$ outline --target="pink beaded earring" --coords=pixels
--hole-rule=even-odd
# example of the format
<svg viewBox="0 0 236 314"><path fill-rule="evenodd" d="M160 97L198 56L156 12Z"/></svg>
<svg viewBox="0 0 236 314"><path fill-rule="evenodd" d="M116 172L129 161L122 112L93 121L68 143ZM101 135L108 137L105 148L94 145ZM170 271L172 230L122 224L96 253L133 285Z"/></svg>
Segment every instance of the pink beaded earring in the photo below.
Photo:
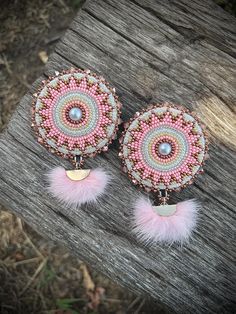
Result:
<svg viewBox="0 0 236 314"><path fill-rule="evenodd" d="M81 203L95 201L103 192L109 180L109 175L102 169L81 169L84 163L84 159L88 157L93 157L100 152L108 150L108 146L115 137L120 121L120 104L114 90L109 85L103 78L95 74L91 74L89 70L72 69L69 71L65 71L61 73L55 72L56 76L44 82L38 93L34 95L36 98L33 104L33 121L32 125L38 136L38 142L44 145L49 151L69 160L74 164L75 170L66 170L61 167L57 167L48 172L49 190L56 198L70 205L80 205Z"/></svg>
<svg viewBox="0 0 236 314"><path fill-rule="evenodd" d="M134 184L139 185L147 191L156 193L159 205L152 205L151 202L143 197L137 200L134 206L133 225L134 231L140 239L146 242L165 242L169 244L176 242L182 243L189 238L196 225L197 218L198 204L195 200L188 200L172 205L168 205L169 195L170 191L178 191L182 188L192 183L197 174L201 172L204 161L208 156L207 152L208 146L205 132L197 117L193 116L189 111L181 106L177 106L167 103L160 105L152 105L148 109L136 113L133 119L126 123L124 132L120 141L121 145L119 156L122 158L123 170L127 173Z"/></svg>

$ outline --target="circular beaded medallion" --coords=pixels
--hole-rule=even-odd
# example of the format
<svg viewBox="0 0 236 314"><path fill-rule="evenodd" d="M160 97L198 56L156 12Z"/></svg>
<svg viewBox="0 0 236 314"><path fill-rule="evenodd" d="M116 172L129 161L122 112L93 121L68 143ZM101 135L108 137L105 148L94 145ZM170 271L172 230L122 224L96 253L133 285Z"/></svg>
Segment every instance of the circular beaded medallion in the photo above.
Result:
<svg viewBox="0 0 236 314"><path fill-rule="evenodd" d="M124 171L128 172L133 182L142 186L148 191L152 190L155 191L164 189L169 190L174 190L191 183L194 177L200 170L203 163L207 147L206 138L199 121L190 114L188 110L169 104L151 106L141 113L136 113L136 117L128 123L123 134L120 155L122 159L124 167Z"/></svg>
<svg viewBox="0 0 236 314"><path fill-rule="evenodd" d="M102 78L90 73L90 71L72 70L58 75L45 82L44 85L36 96L33 112L33 125L37 131L39 137L38 140L52 151L62 156L71 158L75 156L93 156L102 150L107 150L108 145L114 137L117 130L120 116L120 105L114 92L106 81Z"/></svg>

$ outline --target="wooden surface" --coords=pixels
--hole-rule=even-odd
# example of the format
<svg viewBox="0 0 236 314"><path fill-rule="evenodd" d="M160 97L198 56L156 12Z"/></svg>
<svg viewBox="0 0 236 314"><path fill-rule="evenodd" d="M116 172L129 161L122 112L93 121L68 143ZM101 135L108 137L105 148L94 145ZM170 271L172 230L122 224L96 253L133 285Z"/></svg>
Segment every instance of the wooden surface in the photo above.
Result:
<svg viewBox="0 0 236 314"><path fill-rule="evenodd" d="M45 69L44 75L36 81L30 91L22 100L0 140L0 186L0 201L35 228L39 232L46 237L62 244L90 265L114 280L138 293L149 295L170 308L173 312L184 313L232 313L235 305L235 199L235 144L233 126L226 121L231 121L235 110L235 44L236 20L210 1L194 1L180 0L172 1L150 0L94 0L87 1L56 48ZM30 110L33 94L43 77L53 74L55 70L61 70L72 66L90 69L105 77L116 88L123 106L123 120L127 120L138 110L152 102L171 101L184 104L191 109L195 108L203 113L203 120L213 122L209 126L213 137L210 151L211 157L206 166L206 173L197 179L196 183L179 194L173 195L172 201L194 197L199 198L203 202L199 227L189 245L182 248L176 246L166 247L157 245L145 247L136 241L129 228L129 209L132 202L140 192L136 188L120 170L120 162L118 156L118 142L114 143L109 152L87 161L88 166L95 167L99 165L110 171L114 177L114 181L109 190L98 206L83 206L77 210L61 206L46 193L44 173L55 165L68 165L66 161L52 155L37 143L33 132L30 127ZM215 127L224 122L229 132L224 136L224 131L215 132ZM223 115L214 114L221 106Z"/></svg>

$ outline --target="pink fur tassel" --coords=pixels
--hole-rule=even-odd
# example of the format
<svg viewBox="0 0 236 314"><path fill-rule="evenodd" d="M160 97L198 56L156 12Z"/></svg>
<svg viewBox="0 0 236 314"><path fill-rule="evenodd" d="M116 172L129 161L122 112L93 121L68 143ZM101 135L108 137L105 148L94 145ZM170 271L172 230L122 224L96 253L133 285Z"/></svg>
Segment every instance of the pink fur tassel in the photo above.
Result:
<svg viewBox="0 0 236 314"><path fill-rule="evenodd" d="M47 174L49 183L48 189L51 194L67 205L80 205L87 202L95 202L100 195L104 193L105 188L109 180L109 175L103 170L98 168L90 171L90 173L87 177L80 181L74 181L69 178L66 174L66 170L62 167L56 167Z"/></svg>
<svg viewBox="0 0 236 314"><path fill-rule="evenodd" d="M193 200L189 200L178 203L174 214L170 216L161 216L156 213L153 208L149 200L143 198L139 198L135 204L134 217L134 231L140 239L147 243L165 242L166 243L171 244L178 241L181 245L185 240L186 241L190 238L191 234L195 227L197 222L197 218L198 206L197 202Z"/></svg>

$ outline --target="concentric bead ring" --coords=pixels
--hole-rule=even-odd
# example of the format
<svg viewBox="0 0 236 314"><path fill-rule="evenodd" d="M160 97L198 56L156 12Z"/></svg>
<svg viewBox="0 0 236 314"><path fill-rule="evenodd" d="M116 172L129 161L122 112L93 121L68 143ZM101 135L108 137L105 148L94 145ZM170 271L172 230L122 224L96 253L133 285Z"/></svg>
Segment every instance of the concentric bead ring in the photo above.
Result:
<svg viewBox="0 0 236 314"><path fill-rule="evenodd" d="M37 131L40 141L48 147L65 157L73 158L78 155L85 157L93 156L97 153L106 148L113 138L118 126L120 114L120 105L114 92L103 78L89 72L77 69L65 72L45 82L37 97L35 103L34 118Z"/></svg>
<svg viewBox="0 0 236 314"><path fill-rule="evenodd" d="M172 105L160 106L156 105L149 108L127 124L121 148L121 154L125 171L128 172L133 181L138 183L147 189L158 190L166 189L173 190L191 182L196 173L199 172L206 152L206 142L204 133L199 122L186 110L180 109Z"/></svg>

